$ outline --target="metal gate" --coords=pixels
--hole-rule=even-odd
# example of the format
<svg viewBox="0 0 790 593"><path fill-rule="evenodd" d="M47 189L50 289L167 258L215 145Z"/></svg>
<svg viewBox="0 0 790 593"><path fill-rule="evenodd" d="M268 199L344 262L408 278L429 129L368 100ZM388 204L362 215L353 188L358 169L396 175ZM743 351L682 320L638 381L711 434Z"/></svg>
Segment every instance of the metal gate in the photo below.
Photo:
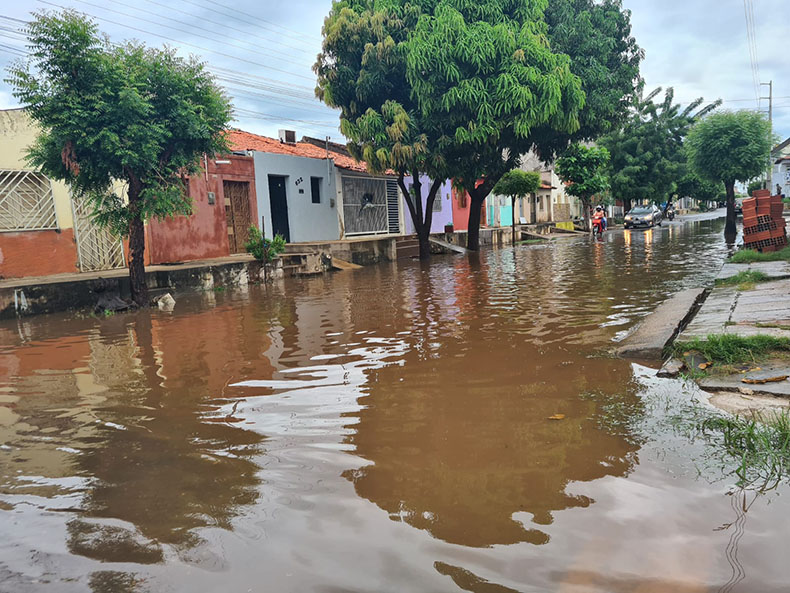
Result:
<svg viewBox="0 0 790 593"><path fill-rule="evenodd" d="M85 272L121 268L125 267L125 258L122 240L107 229L99 226L91 219L92 212L91 207L86 199L73 196L71 200L74 223L74 229L78 255L78 265L81 272Z"/></svg>
<svg viewBox="0 0 790 593"><path fill-rule="evenodd" d="M343 202L343 212L346 235L380 234L389 233L389 219L386 180L382 178L358 177L342 176Z"/></svg>

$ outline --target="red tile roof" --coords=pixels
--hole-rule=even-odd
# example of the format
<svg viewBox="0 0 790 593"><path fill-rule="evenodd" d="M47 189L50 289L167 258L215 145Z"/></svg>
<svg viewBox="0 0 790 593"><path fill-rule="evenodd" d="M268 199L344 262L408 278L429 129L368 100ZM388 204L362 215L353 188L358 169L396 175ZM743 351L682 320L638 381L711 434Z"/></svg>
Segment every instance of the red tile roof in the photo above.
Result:
<svg viewBox="0 0 790 593"><path fill-rule="evenodd" d="M304 142L298 142L294 144L283 143L276 139L254 134L240 130L230 129L227 138L231 150L240 151L250 150L268 153L290 155L318 159L326 159L326 149ZM367 172L365 162L359 162L352 158L330 150L330 156L334 161L335 165L340 168L360 172Z"/></svg>

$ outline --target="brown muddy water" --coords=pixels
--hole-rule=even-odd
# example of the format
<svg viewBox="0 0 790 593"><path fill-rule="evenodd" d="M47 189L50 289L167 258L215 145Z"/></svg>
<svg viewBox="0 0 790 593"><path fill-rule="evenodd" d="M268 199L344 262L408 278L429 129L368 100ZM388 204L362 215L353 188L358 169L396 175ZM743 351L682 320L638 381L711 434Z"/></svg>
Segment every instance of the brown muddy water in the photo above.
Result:
<svg viewBox="0 0 790 593"><path fill-rule="evenodd" d="M652 232L610 233L602 243L573 239L553 244L437 258L428 266L407 262L241 290L181 296L174 313L148 311L99 319L56 315L0 324L0 592L486 592L671 592L788 591L790 579L785 542L790 526L787 487L763 495L736 491L730 464L706 462L706 443L673 430L661 419L695 394L681 382L655 379L653 370L601 354L669 293L710 281L727 251L721 236L723 220L672 225Z"/></svg>

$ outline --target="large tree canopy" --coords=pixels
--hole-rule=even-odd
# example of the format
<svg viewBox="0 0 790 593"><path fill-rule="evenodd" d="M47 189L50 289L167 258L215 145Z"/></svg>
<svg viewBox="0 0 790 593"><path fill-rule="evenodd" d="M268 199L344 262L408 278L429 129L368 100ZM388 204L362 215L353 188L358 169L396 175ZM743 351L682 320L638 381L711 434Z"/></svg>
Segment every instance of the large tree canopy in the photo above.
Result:
<svg viewBox="0 0 790 593"><path fill-rule="evenodd" d="M745 110L736 112L720 112L711 115L696 124L689 133L686 143L689 164L699 177L715 182L724 183L727 197L727 217L724 234L732 235L736 233L735 197L734 186L737 181L745 182L763 173L767 167L773 140L771 126L764 114Z"/></svg>
<svg viewBox="0 0 790 593"><path fill-rule="evenodd" d="M391 168L400 173L422 171L435 179L454 178L471 196L469 246L476 249L481 204L501 176L518 165L520 156L535 147L545 159L577 137L591 137L603 131L623 113L622 100L632 95L638 83L638 64L642 54L630 36L629 14L614 0L598 4L590 0L558 0L549 6L546 0L484 0L473 3L461 0L345 0L334 3L324 28L324 49L315 67L319 77L317 93L327 104L341 108L341 129L349 137L351 152L367 161L372 170ZM585 101L585 84L596 99ZM413 219L420 212L410 204Z"/></svg>
<svg viewBox="0 0 790 593"><path fill-rule="evenodd" d="M685 154L683 150L683 141L694 122L718 106L721 101L716 101L698 110L704 99L699 98L683 109L674 102L674 89L667 89L661 102L652 100L662 91L660 87L635 103L629 117L622 126L603 137L599 143L610 151L610 174L612 191L615 197L623 200L627 211L633 201L641 202L650 201L659 204L675 193L678 181L685 175Z"/></svg>
<svg viewBox="0 0 790 593"><path fill-rule="evenodd" d="M171 49L152 49L133 42L115 46L100 35L94 22L74 12L38 13L26 28L31 49L29 61L12 67L10 80L16 96L43 130L28 152L28 161L50 177L68 182L74 193L91 201L97 221L113 228L120 235L129 236L131 253L130 272L133 299L140 305L147 303L143 258L145 250L143 224L148 218L191 213L191 201L184 192L183 176L199 171L200 155L225 150L223 134L231 115L231 106L197 58L181 59ZM113 191L118 181L126 182L126 197Z"/></svg>

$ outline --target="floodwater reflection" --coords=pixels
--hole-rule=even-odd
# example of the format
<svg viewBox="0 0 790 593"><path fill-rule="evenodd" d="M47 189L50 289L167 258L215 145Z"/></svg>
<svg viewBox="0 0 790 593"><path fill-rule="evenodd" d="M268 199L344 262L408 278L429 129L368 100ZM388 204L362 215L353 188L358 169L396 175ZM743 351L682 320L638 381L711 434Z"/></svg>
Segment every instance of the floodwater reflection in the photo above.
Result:
<svg viewBox="0 0 790 593"><path fill-rule="evenodd" d="M748 523L734 516L724 485L706 482L688 461L689 440L670 434L657 446L658 431L644 431L658 411L650 396L685 397L682 384L657 380L650 370L608 357L608 349L671 292L710 281L727 252L717 221L626 234L608 233L600 243L584 238L457 257L439 257L429 264L402 262L246 290L180 296L175 312L147 311L101 319L54 316L0 323L0 593L115 593L165 591L555 591L561 593L628 591L714 591L729 584L742 590L781 591L788 576L777 539L790 528L790 514L781 499L751 508ZM715 528L734 520L738 532Z"/></svg>

